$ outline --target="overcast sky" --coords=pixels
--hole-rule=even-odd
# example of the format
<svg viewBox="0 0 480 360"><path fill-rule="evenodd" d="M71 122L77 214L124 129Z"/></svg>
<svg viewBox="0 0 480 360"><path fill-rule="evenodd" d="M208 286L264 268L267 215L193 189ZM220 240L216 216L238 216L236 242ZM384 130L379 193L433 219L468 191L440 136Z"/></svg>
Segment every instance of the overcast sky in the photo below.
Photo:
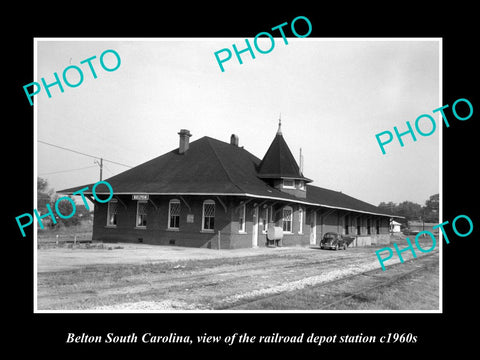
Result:
<svg viewBox="0 0 480 360"><path fill-rule="evenodd" d="M300 147L304 156L304 176L314 180L313 185L339 191L376 205L382 201L400 202L408 200L423 204L431 195L439 192L439 149L440 125L432 136L418 137L416 143L406 136L404 148L395 141L386 146L387 155L382 155L374 134L397 127L406 131L406 121L413 123L420 114L429 114L442 105L440 95L440 45L438 39L414 40L379 40L288 38L288 45L276 37L275 47L270 53L262 55L255 51L256 58L252 59L248 52L242 54L243 64L239 64L234 55L230 61L224 63L225 72L221 72L214 55L215 51L237 44L238 49L244 48L245 38L201 39L147 39L67 40L37 39L37 81L44 77L47 83L54 82L54 71L61 77L64 68L70 65L81 66L84 74L83 83L74 89L64 85L64 94L55 86L50 89L52 97L48 98L44 90L34 98L37 115L37 139L43 141L131 166L135 166L178 147L178 130L185 128L192 133L191 142L206 135L228 143L232 132L239 136L240 146L262 159L276 133L281 112L283 136L297 160ZM37 143L37 175L45 178L55 190L99 181L99 169L93 158ZM121 56L121 66L114 72L104 72L99 63L100 54L107 49L114 49ZM128 169L105 161L103 175L105 179ZM87 64L80 65L80 61L94 56L98 58L92 62L98 77L94 80ZM104 60L116 63L111 53ZM70 71L69 80L75 82L74 71ZM425 132L431 128L426 124L422 127Z"/></svg>

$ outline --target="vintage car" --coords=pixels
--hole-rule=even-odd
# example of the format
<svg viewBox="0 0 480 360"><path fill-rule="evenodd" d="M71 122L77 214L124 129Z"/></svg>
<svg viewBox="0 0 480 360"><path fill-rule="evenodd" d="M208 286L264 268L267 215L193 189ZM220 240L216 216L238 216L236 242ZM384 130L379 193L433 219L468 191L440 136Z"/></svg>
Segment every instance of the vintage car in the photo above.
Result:
<svg viewBox="0 0 480 360"><path fill-rule="evenodd" d="M327 249L336 249L334 250L342 249L346 250L348 246L354 239L355 238L343 235L333 232L327 232L323 237L320 243L320 248L322 249L326 248Z"/></svg>
<svg viewBox="0 0 480 360"><path fill-rule="evenodd" d="M405 235L416 235L420 232L417 230L412 230L408 228L404 228L406 229L403 229L402 233Z"/></svg>

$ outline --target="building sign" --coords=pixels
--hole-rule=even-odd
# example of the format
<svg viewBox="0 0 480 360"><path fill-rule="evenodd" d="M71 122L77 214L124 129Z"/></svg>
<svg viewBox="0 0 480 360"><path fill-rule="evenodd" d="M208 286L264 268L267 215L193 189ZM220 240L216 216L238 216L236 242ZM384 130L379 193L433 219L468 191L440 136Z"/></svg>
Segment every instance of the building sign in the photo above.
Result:
<svg viewBox="0 0 480 360"><path fill-rule="evenodd" d="M194 215L192 214L187 214L187 223L194 223Z"/></svg>
<svg viewBox="0 0 480 360"><path fill-rule="evenodd" d="M132 200L149 200L149 195L147 194L133 194L132 196Z"/></svg>

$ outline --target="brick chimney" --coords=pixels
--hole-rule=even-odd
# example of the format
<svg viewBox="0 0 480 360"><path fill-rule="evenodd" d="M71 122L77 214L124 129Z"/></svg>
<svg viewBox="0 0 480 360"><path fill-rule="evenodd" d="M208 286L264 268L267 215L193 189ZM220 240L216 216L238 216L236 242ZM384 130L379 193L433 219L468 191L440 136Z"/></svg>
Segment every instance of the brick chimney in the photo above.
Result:
<svg viewBox="0 0 480 360"><path fill-rule="evenodd" d="M238 135L234 134L232 134L230 140L230 144L238 147L239 143L239 139Z"/></svg>
<svg viewBox="0 0 480 360"><path fill-rule="evenodd" d="M189 138L193 135L191 135L189 130L183 129L181 129L179 133L178 132L180 138L179 139L179 154L184 154L189 148Z"/></svg>

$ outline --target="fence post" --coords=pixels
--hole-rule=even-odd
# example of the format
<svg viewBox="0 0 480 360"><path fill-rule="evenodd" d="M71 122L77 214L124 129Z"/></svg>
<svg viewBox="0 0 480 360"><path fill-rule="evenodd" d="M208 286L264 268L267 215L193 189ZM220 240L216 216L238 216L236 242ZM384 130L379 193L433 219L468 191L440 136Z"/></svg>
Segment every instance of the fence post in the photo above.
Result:
<svg viewBox="0 0 480 360"><path fill-rule="evenodd" d="M219 232L218 230L218 248L216 249L220 250L221 244L220 246L221 240L220 230Z"/></svg>

